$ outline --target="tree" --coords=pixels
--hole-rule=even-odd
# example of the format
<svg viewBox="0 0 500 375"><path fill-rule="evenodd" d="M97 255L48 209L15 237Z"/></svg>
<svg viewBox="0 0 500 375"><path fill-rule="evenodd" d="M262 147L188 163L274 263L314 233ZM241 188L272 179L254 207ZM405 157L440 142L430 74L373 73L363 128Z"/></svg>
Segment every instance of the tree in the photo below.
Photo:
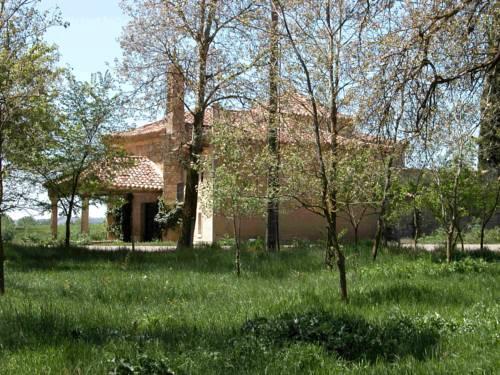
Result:
<svg viewBox="0 0 500 375"><path fill-rule="evenodd" d="M0 220L3 222L1 223L2 237L3 241L7 242L12 241L15 235L15 228L16 226L14 221L7 215L1 215Z"/></svg>
<svg viewBox="0 0 500 375"><path fill-rule="evenodd" d="M476 144L473 136L478 127L478 111L473 110L478 107L476 102L468 96L468 92L448 96L450 105L448 111L442 111L439 115L441 127L436 129L432 137L432 147L427 147L427 157L429 161L429 177L423 177L429 180L424 189L424 199L428 207L446 232L446 258L448 262L452 262L453 254L457 239L463 243L462 234L463 218L471 213L471 202L478 198L475 189L476 183L474 165L476 150Z"/></svg>
<svg viewBox="0 0 500 375"><path fill-rule="evenodd" d="M55 50L43 41L43 35L49 27L60 23L59 17L39 12L36 8L39 0L0 0L0 216L4 216L8 210L18 207L24 196L33 189L23 189L22 174L19 169L18 160L31 151L35 139L50 125L49 110L52 97L53 85L58 73L54 66L56 59ZM4 277L4 256L2 232L0 223L0 295L5 292Z"/></svg>
<svg viewBox="0 0 500 375"><path fill-rule="evenodd" d="M186 173L185 190L180 236L177 244L177 248L192 247L198 194L198 166L203 148L203 127L207 108L217 102L234 100L243 97L242 91L247 85L236 83L253 69L255 60L262 57L253 55L254 36L242 27L251 19L256 11L255 1L184 0L180 1L144 0L140 1L122 1L122 8L132 19L126 27L121 39L121 43L124 53L124 59L120 67L121 74L133 84L136 101L156 113L164 107L166 74L174 68L183 78L185 86L184 106L192 116L192 132L180 142L188 146L188 156L181 161ZM172 149L180 145L167 145Z"/></svg>
<svg viewBox="0 0 500 375"><path fill-rule="evenodd" d="M484 236L486 227L492 218L498 211L500 200L500 180L494 168L487 170L478 169L473 176L473 199L469 202L470 206L469 211L473 216L479 219L480 229L480 250L484 250Z"/></svg>
<svg viewBox="0 0 500 375"><path fill-rule="evenodd" d="M57 107L58 128L47 134L39 141L45 143L45 147L38 152L32 154L26 162L26 167L34 179L44 184L51 194L57 197L66 218L65 225L65 237L64 242L66 247L70 246L71 219L78 207L78 194L92 195L93 190L100 187L99 182L96 178L98 172L112 173L112 169L107 169L106 165L112 165L115 170L120 162L121 152L108 144L105 140L106 135L124 128L115 117L120 104L120 95L110 74L108 72L94 74L89 82L79 82L71 74L67 72Z"/></svg>
<svg viewBox="0 0 500 375"><path fill-rule="evenodd" d="M354 244L357 249L359 238L358 232L361 222L369 215L377 214L377 204L382 190L381 177L383 174L383 160L378 159L378 154L375 147L366 147L366 144L362 145L355 143L343 145L348 156L339 159L339 209L347 218L352 227L354 234Z"/></svg>
<svg viewBox="0 0 500 375"><path fill-rule="evenodd" d="M235 265L238 278L241 272L240 258L241 246L241 236L242 218L264 214L265 192L267 188L264 177L268 171L269 159L274 157L268 154L268 149L264 147L260 139L249 139L247 129L251 128L253 124L240 123L238 127L232 126L230 122L226 119L214 125L210 138L212 147L212 154L205 158L203 165L203 175L208 176L200 186L203 211L211 215L215 213L222 215L231 220L235 242Z"/></svg>
<svg viewBox="0 0 500 375"><path fill-rule="evenodd" d="M497 63L489 68L486 72L483 88L481 102L481 120L479 146L479 165L481 169L486 169L491 168L496 169L497 176L500 172L500 75L500 66L498 62L500 31L500 8L497 3L496 8L487 16L485 24L488 50L486 51L491 60L497 59Z"/></svg>
<svg viewBox="0 0 500 375"><path fill-rule="evenodd" d="M365 102L361 104L362 120L378 136L393 142L421 138L424 145L431 143L430 135L439 124L436 120L439 113L447 108L448 93L452 90L460 90L473 96L477 94L486 73L499 63L498 44L491 50L486 41L486 31L491 25L491 17L499 11L495 3L487 0L475 0L454 2L432 1L382 3L365 24L365 47L361 51L359 61L366 65ZM386 181L377 231L372 251L375 260L379 248L385 213L389 204L393 170L390 157L386 170ZM382 24L386 27L375 27Z"/></svg>
<svg viewBox="0 0 500 375"><path fill-rule="evenodd" d="M307 96L308 102L303 110L307 111L312 131L309 135L309 147L313 147L315 154L315 165L309 164L307 168L313 167L318 184L310 183L319 189L316 193L321 198L313 203L301 200L304 205L325 218L328 232L327 263L335 259L339 273L340 294L342 300L347 301L347 284L345 264L345 257L340 246L337 225L339 206L339 168L341 133L350 123L344 120L341 113L341 109L348 109L352 102L349 90L355 87L354 56L352 52L357 49L358 38L356 37L364 24L364 18L369 10L369 6L361 7L354 1L310 1L302 2L278 2L281 17L288 46L292 51L292 59L287 64L287 78L292 86ZM296 200L300 198L295 194Z"/></svg>
<svg viewBox="0 0 500 375"><path fill-rule="evenodd" d="M16 225L24 227L29 227L33 226L37 224L36 220L31 216L25 216L17 220Z"/></svg>
<svg viewBox="0 0 500 375"><path fill-rule="evenodd" d="M269 105L268 136L268 147L272 158L270 161L268 171L268 183L267 190L268 194L267 211L267 219L266 244L268 251L278 251L280 246L279 235L279 202L278 198L279 182L279 141L278 137L279 121L279 39L279 31L278 26L279 18L276 0L270 0L271 20L269 30Z"/></svg>

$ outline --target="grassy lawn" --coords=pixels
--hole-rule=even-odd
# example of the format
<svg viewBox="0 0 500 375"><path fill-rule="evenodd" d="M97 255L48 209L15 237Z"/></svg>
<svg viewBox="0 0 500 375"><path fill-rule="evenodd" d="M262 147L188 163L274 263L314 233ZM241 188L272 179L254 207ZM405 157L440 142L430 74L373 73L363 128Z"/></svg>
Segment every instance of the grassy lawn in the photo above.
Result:
<svg viewBox="0 0 500 375"><path fill-rule="evenodd" d="M338 301L337 273L325 270L322 265L323 253L318 249L288 249L278 254L245 251L242 258L243 276L239 280L234 276L232 252L210 248L162 254L142 253L92 253L81 250L43 249L7 246L7 295L0 299L0 374L81 374L130 373L167 373L167 367L177 374L344 374L348 373L401 374L493 374L500 369L500 269L497 254L487 253L464 256L452 265L443 264L437 255L425 253L414 254L385 249L376 264L370 260L367 248L358 253L347 248L350 303L345 306Z"/></svg>
<svg viewBox="0 0 500 375"><path fill-rule="evenodd" d="M14 234L13 242L19 244L28 244L45 243L51 241L51 234L50 225L46 224L35 224L37 225L21 226L16 228ZM90 233L89 237L85 240L96 241L101 241L106 239L107 232L106 231L106 223L91 223L89 227ZM72 241L84 240L81 234L81 225L79 221L75 223L71 224L71 237ZM61 224L58 227L58 240L63 242L65 234L65 225Z"/></svg>
<svg viewBox="0 0 500 375"><path fill-rule="evenodd" d="M446 235L443 229L438 229L433 233L429 235L422 237L418 242L425 244L444 244L446 241ZM464 231L463 236L464 243L475 244L480 244L480 230L476 225ZM484 244L496 244L500 243L500 225L490 229L486 229L485 231ZM460 241L457 241L459 247Z"/></svg>

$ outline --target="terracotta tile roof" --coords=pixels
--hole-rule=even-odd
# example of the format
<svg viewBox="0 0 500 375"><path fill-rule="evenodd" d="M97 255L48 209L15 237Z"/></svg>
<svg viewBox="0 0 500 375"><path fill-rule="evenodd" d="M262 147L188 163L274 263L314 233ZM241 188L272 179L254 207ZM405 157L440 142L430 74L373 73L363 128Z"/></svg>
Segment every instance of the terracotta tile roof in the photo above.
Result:
<svg viewBox="0 0 500 375"><path fill-rule="evenodd" d="M143 135L152 135L158 133L164 132L166 128L167 123L165 118L157 121L146 124L131 130L115 133L114 132L113 137L131 137Z"/></svg>
<svg viewBox="0 0 500 375"><path fill-rule="evenodd" d="M107 189L114 190L132 190L162 191L163 187L163 175L160 169L148 158L141 156L129 156L113 165L111 169L103 168L97 173L97 177L104 183Z"/></svg>
<svg viewBox="0 0 500 375"><path fill-rule="evenodd" d="M166 131L167 122L167 118L165 118L137 127L137 128L126 131L115 133L111 136L119 138L125 138L143 136L152 136L160 134ZM204 126L210 126L213 124L214 112L212 108L210 108L205 111ZM193 115L189 112L185 112L185 122L187 126L192 125L193 121Z"/></svg>
<svg viewBox="0 0 500 375"><path fill-rule="evenodd" d="M312 108L311 101L304 96L296 93L289 93L280 100L280 141L285 143L294 142L298 140L313 142L314 136L310 122L312 115ZM208 108L205 113L204 124L204 132L209 132L209 128L214 124L216 118L246 132L250 139L265 139L267 133L268 113L265 107L257 105L255 107L245 110L232 110ZM364 134L352 131L352 120L349 116L341 115L339 124L341 129L338 139L340 143L377 144L384 143L380 139ZM122 138L148 137L160 135L165 133L168 121L167 117L144 125L132 130L113 134L113 137ZM189 112L185 112L186 131L189 132L193 122L193 115ZM318 103L317 108L321 117L325 119L328 115L327 108ZM328 143L328 134L322 130L322 138Z"/></svg>

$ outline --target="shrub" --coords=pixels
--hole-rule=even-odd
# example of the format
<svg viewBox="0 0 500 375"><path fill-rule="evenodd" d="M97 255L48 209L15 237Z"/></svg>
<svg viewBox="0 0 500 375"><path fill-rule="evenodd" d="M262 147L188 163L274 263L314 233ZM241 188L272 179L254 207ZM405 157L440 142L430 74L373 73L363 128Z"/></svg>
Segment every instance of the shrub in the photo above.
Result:
<svg viewBox="0 0 500 375"><path fill-rule="evenodd" d="M417 324L407 317L401 316L393 317L381 326L370 323L360 318L349 316L339 316L335 317L327 313L319 311L320 312L309 312L300 315L292 314L284 314L275 319L261 318L249 320L242 326L241 330L244 335L257 338L270 345L282 345L295 342L311 343L322 346L329 352L334 352L340 357L346 360L353 361L364 360L375 361L379 358L392 360L405 355L411 355L417 358L422 358L427 353L429 348L436 344L439 336L439 331L433 321L428 324Z"/></svg>
<svg viewBox="0 0 500 375"><path fill-rule="evenodd" d="M110 361L111 367L110 374L115 375L133 375L137 374L146 375L176 375L169 367L165 358L152 358L143 353L132 359L128 358L114 358Z"/></svg>
<svg viewBox="0 0 500 375"><path fill-rule="evenodd" d="M4 241L9 242L13 240L15 236L15 226L13 221L7 216L1 218L2 222L2 237Z"/></svg>

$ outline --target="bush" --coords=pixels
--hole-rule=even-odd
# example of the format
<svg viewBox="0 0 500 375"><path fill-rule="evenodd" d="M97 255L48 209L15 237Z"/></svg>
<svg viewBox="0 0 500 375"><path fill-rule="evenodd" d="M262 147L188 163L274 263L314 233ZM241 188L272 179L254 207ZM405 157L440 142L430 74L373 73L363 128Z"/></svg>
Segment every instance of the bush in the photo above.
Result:
<svg viewBox="0 0 500 375"><path fill-rule="evenodd" d="M10 217L6 216L5 216L1 218L2 222L2 237L5 242L9 242L13 240L15 236L15 225L13 221Z"/></svg>
<svg viewBox="0 0 500 375"><path fill-rule="evenodd" d="M128 358L115 358L110 361L112 367L109 374L116 375L133 375L137 374L146 375L176 375L169 367L165 358L152 358L145 354L139 354L137 357L132 359Z"/></svg>
<svg viewBox="0 0 500 375"><path fill-rule="evenodd" d="M394 316L383 325L379 326L368 322L360 318L349 316L339 316L335 317L327 313L319 311L299 315L293 314L284 314L275 319L259 318L247 321L240 330L244 335L257 338L269 345L282 345L297 342L310 343L322 346L329 352L335 352L339 357L350 361L367 360L373 362L379 358L393 360L406 355L411 355L417 358L423 358L430 348L436 344L439 336L439 330L433 320L428 324L417 323L404 316Z"/></svg>

